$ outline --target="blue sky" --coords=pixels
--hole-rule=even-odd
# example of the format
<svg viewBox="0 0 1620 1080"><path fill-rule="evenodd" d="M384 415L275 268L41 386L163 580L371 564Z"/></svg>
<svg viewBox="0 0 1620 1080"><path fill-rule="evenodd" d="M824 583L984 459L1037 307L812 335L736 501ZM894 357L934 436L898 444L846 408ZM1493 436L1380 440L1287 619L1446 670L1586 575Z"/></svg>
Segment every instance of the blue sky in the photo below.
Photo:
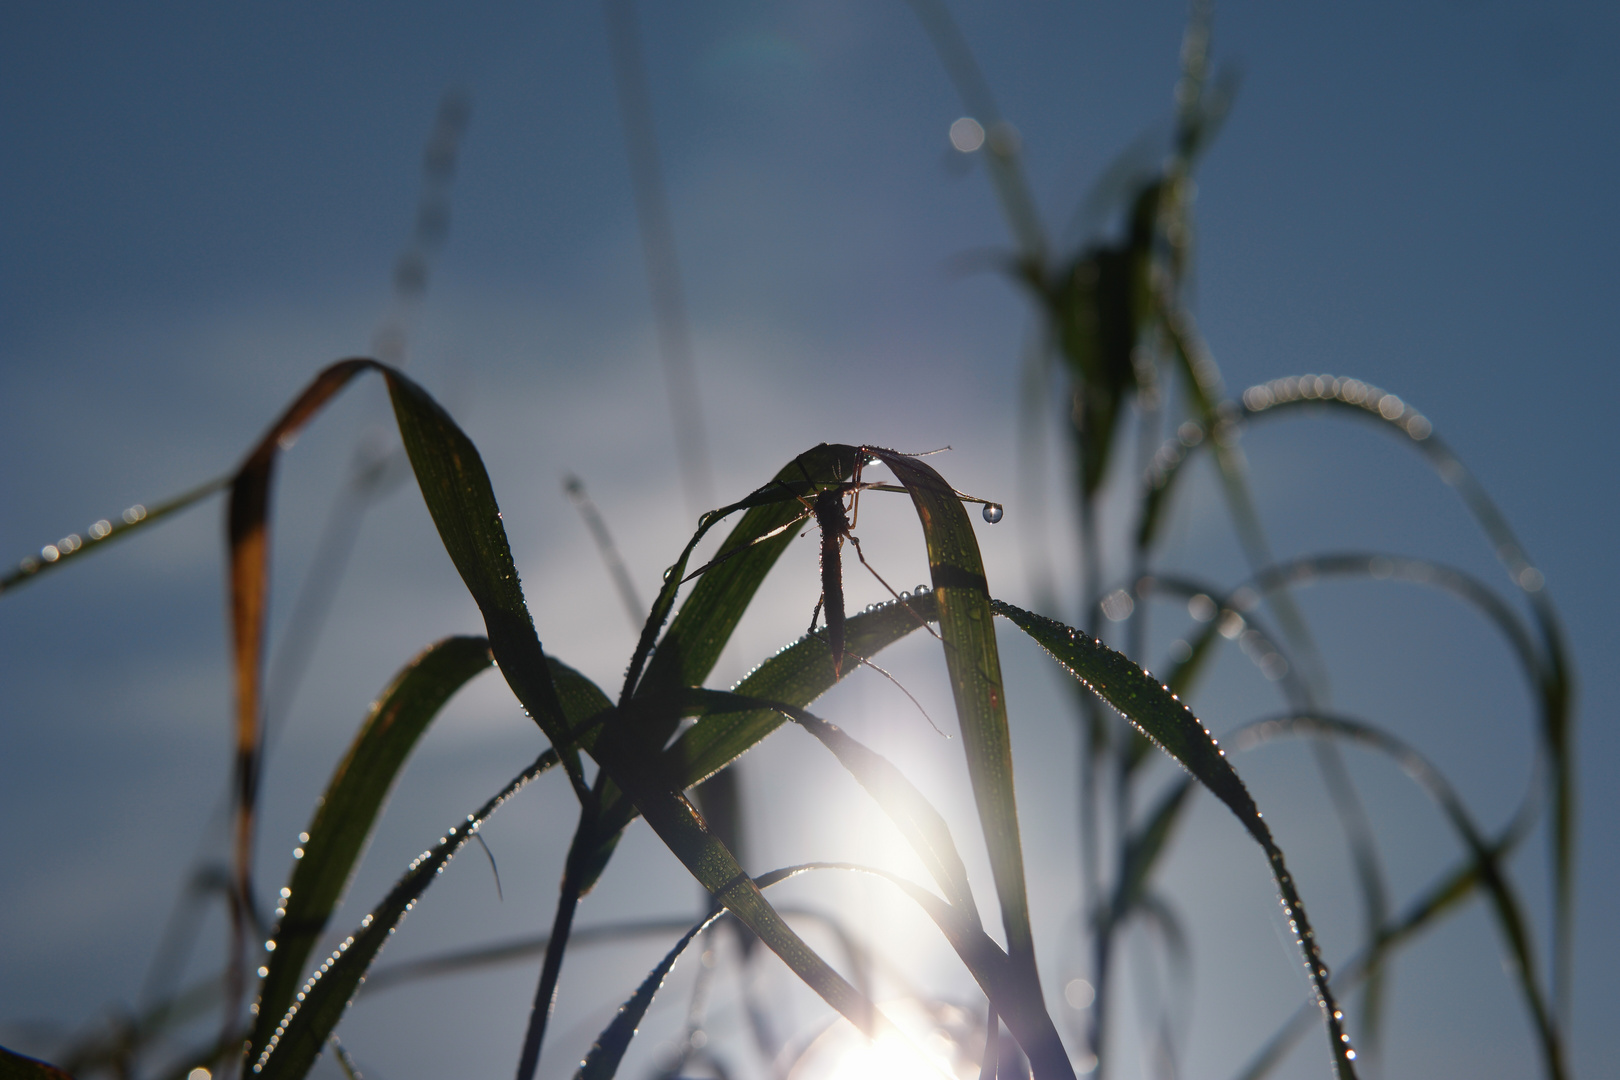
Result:
<svg viewBox="0 0 1620 1080"><path fill-rule="evenodd" d="M646 593L687 528L601 14L594 6L60 5L0 14L0 456L0 558L13 559L134 502L152 502L230 467L295 391L329 360L366 351L390 308L390 273L416 211L421 147L444 90L461 86L472 100L446 245L411 329L409 369L456 412L488 462L543 641L560 656L613 686L632 637L559 479L574 470L588 482ZM1620 17L1609 5L1426 2L1335 7L1233 2L1216 10L1215 57L1243 75L1233 114L1199 173L1196 311L1230 387L1307 371L1359 376L1420 407L1506 510L1566 617L1580 675L1583 821L1574 1065L1594 1076L1620 933L1600 921L1620 886L1612 822L1620 747L1603 703L1616 700L1612 481L1601 453L1617 393L1612 320L1620 95L1609 53ZM1017 378L1029 311L1007 281L952 270L956 257L1008 242L983 169L952 155L946 131L964 110L905 5L712 3L643 11L643 42L719 492L738 495L819 440L955 448L939 465L957 487L1003 499L1009 518L982 536L996 593L1026 599L1015 464ZM0 885L0 1042L37 1047L134 999L188 865L214 851L228 747L219 505L213 504L0 599L0 814L8 836ZM1529 771L1528 703L1498 642L1444 601L1391 585L1317 586L1301 600L1328 657L1340 707L1386 723L1436 758L1487 824L1508 815ZM1115 155L1168 122L1184 11L1179 5L952 5L1021 144L1045 221L1056 229ZM420 646L479 623L408 486L372 514L270 768L261 875L272 880L369 699ZM1425 555L1504 581L1457 501L1408 451L1368 426L1321 418L1255 427L1244 440L1275 550L1285 555L1362 546ZM1181 833L1165 882L1196 933L1188 1075L1229 1073L1303 994L1258 854L1210 801ZM1478 904L1396 966L1387 1074L1527 1075L1534 1048ZM352 924L414 854L529 760L539 738L489 677L456 702L406 775L338 923ZM571 799L548 782L491 824L505 901L470 852L434 888L385 955L390 959L531 932L549 922ZM362 999L350 1023L350 1047L381 1076L512 1067L533 965ZM1040 658L1007 643L1019 776L1049 985L1076 965L1072 726ZM888 857L860 791L784 731L748 761L744 788L786 797L754 824L758 869L806 859ZM1302 747L1239 761L1290 853L1334 959L1353 946L1357 912L1342 853ZM286 615L356 442L388 421L379 386L357 385L288 454L279 489L275 613ZM821 710L889 753L943 801L959 798L957 757L879 682L842 687ZM1458 850L1433 811L1382 761L1351 756L1404 899ZM661 949L655 941L572 961L545 1074L559 1076ZM696 888L645 832L633 833L581 920L697 910ZM809 550L793 552L715 678L731 679L802 631L816 588ZM1243 567L1209 475L1178 509L1165 562L1231 584ZM860 911L946 992L971 997L940 948L877 891L838 882L801 895ZM1194 704L1217 733L1275 706L1235 652ZM863 503L885 572L923 580L908 510ZM679 972L632 1071L679 1025L687 986ZM917 642L893 667L946 713L927 650ZM1532 845L1514 867L1544 928L1544 850ZM784 978L769 985L785 1016L809 1030L819 1014ZM1324 1067L1314 1035L1284 1073L1316 1076ZM196 974L224 936L217 914L200 929Z"/></svg>

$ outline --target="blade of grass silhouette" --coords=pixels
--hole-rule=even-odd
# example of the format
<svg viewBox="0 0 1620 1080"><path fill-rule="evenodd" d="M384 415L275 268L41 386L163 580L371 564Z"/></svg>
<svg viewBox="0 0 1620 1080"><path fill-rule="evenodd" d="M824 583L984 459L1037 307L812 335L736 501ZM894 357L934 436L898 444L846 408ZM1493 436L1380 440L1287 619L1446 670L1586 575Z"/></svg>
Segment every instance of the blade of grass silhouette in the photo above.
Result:
<svg viewBox="0 0 1620 1080"><path fill-rule="evenodd" d="M604 0L603 7L649 285L674 428L682 485L689 513L697 514L715 502L704 419L678 257L661 173L651 100L637 27L634 0Z"/></svg>
<svg viewBox="0 0 1620 1080"><path fill-rule="evenodd" d="M269 497L276 456L320 409L357 374L376 369L387 381L397 424L420 489L449 556L483 614L497 664L522 705L556 747L577 793L587 792L561 705L521 591L493 493L476 448L430 396L404 375L373 360L358 358L337 362L322 371L281 415L251 452L233 477L228 517L231 629L236 706L236 803L234 847L236 894L233 917L232 973L225 997L228 1032L243 995L247 917L253 895L251 874L262 708L262 672L269 566Z"/></svg>
<svg viewBox="0 0 1620 1080"><path fill-rule="evenodd" d="M1135 724L1225 803L1266 853L1286 911L1290 918L1325 1020L1338 1077L1354 1077L1354 1054L1328 983L1328 971L1282 853L1244 785L1214 739L1185 705L1128 659L1072 628L996 600L993 609L1024 630L1067 670Z"/></svg>
<svg viewBox="0 0 1620 1080"><path fill-rule="evenodd" d="M415 745L450 697L493 663L486 638L453 636L433 645L409 663L377 699L327 786L297 852L288 886L282 890L281 915L270 940L274 943L261 984L259 1008L247 1050L249 1061L258 1058L280 1018L285 1015L304 977L305 963L346 890L382 810Z"/></svg>
<svg viewBox="0 0 1620 1080"><path fill-rule="evenodd" d="M615 545L605 522L586 490L582 480L571 474L564 478L563 489L585 523L599 554L608 570L634 629L640 631L647 610L641 603L627 568Z"/></svg>
<svg viewBox="0 0 1620 1080"><path fill-rule="evenodd" d="M539 758L457 827L452 827L434 847L418 857L380 905L364 918L359 926L313 974L258 1054L248 1065L253 1073L268 1080L303 1078L345 1012L367 970L396 927L453 856L506 800L559 761L556 748L548 748Z"/></svg>
<svg viewBox="0 0 1620 1080"><path fill-rule="evenodd" d="M1545 651L1546 679L1545 696L1553 705L1542 721L1553 769L1551 854L1554 901L1553 995L1555 1016L1567 1021L1571 983L1577 814L1576 810L1574 676L1561 620L1544 587L1546 578L1533 564L1505 518L1484 488L1457 456L1435 433L1429 420L1398 397L1360 380L1319 376L1282 378L1248 388L1242 396L1245 416L1252 419L1285 414L1299 408L1318 406L1379 422L1406 435L1446 483L1455 489L1486 535L1515 585L1521 590L1534 613Z"/></svg>
<svg viewBox="0 0 1620 1080"><path fill-rule="evenodd" d="M798 457L779 473L777 480L740 501L704 515L698 529L675 564L666 571L663 586L647 618L626 675L621 704L654 687L697 683L705 677L764 577L793 536L785 531L798 517L799 504L790 482L829 469L839 483L855 469L854 449L821 446ZM538 1059L577 900L593 886L610 857L623 830L640 806L606 769L585 800L565 868L556 914L520 1055L518 1077L531 1078ZM653 653L653 644L671 610L691 552L710 528L740 508L748 511L722 544L719 552ZM674 731L675 716L658 718L640 734L648 753L655 753ZM679 809L666 813L666 828L679 832L684 824ZM829 992L839 997L844 992L828 981ZM687 635L697 638L695 649L685 645ZM797 950L798 946L782 937L785 948ZM722 838L718 848L731 857Z"/></svg>
<svg viewBox="0 0 1620 1080"><path fill-rule="evenodd" d="M72 1080L67 1072L43 1061L16 1053L0 1045L0 1075L7 1080Z"/></svg>
<svg viewBox="0 0 1620 1080"><path fill-rule="evenodd" d="M975 932L957 910L923 889L883 871L847 863L806 863L798 866L788 866L755 879L760 890L811 870L840 870L871 874L895 883L930 915L981 983L996 988L986 992L1001 998L1008 989L1006 954L980 931ZM615 1074L629 1043L659 988L681 953L716 916L712 915L691 928L623 1006L598 1039L575 1076L579 1080L605 1080ZM1022 1033L1035 1047L1034 1061L1040 1062L1041 1077L1074 1076L1055 1030L1035 1036L1039 1023L1029 1023Z"/></svg>
<svg viewBox="0 0 1620 1080"><path fill-rule="evenodd" d="M872 1034L890 1026L865 995L854 988L800 939L761 895L728 848L709 832L701 817L687 800L667 786L656 770L656 757L630 736L647 729L648 721L680 716L686 698L679 692L666 698L656 695L639 697L599 718L588 743L590 751L616 786L625 792L659 837L718 902L723 903L790 967L808 986L862 1030ZM519 1074L531 1073L538 1056L538 1039L531 1052L527 1035ZM543 1027L544 1003L537 993L538 1008L531 1015L531 1032ZM572 898L565 895L558 918L572 920ZM559 937L555 933L547 951L560 950ZM574 874L565 872L565 889Z"/></svg>
<svg viewBox="0 0 1620 1080"><path fill-rule="evenodd" d="M116 520L102 519L95 522L83 534L73 533L53 544L44 545L38 557L30 556L20 560L16 567L0 577L0 594L33 580L38 575L91 552L101 549L109 543L191 507L211 495L226 488L232 482L232 474L226 474L207 481L189 490L149 508L142 504L135 504L123 511Z"/></svg>
<svg viewBox="0 0 1620 1080"><path fill-rule="evenodd" d="M1491 847L1453 787L1432 763L1403 741L1373 725L1348 717L1316 713L1281 716L1257 721L1236 733L1231 741L1236 749L1244 749L1268 738L1286 734L1330 734L1377 750L1393 758L1439 807L1475 861L1478 881L1490 898L1498 926L1510 951L1513 967L1539 1040L1545 1069L1550 1080L1561 1080L1565 1075L1562 1042L1556 1022L1539 987L1530 938L1519 898L1506 879L1504 870L1491 854Z"/></svg>
<svg viewBox="0 0 1620 1080"><path fill-rule="evenodd" d="M620 1008L613 1020L597 1039L575 1074L576 1080L608 1080L616 1075L618 1067L649 1006L677 960L692 940L724 915L721 908L689 928L659 964L655 966L634 994ZM796 873L798 868L787 868L754 878L756 886L762 890Z"/></svg>
<svg viewBox="0 0 1620 1080"><path fill-rule="evenodd" d="M1335 987L1352 988L1372 966L1382 963L1383 957L1396 951L1444 915L1458 909L1473 893L1478 884L1478 862L1471 857L1441 877L1407 906L1399 918L1384 930L1373 944L1341 965L1333 980ZM1235 1080L1260 1080L1274 1068L1314 1021L1318 1008L1314 1001L1307 1001L1295 1013L1252 1058ZM1528 834L1532 818L1520 814L1488 847L1492 857L1501 862Z"/></svg>

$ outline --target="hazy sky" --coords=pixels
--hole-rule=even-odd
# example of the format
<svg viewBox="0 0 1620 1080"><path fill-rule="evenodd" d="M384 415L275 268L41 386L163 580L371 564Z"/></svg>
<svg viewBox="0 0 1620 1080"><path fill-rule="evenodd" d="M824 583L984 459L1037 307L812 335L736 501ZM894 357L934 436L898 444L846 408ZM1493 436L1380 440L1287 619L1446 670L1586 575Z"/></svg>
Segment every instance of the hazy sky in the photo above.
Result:
<svg viewBox="0 0 1620 1080"><path fill-rule="evenodd" d="M456 413L486 459L546 647L613 688L634 638L559 478L573 470L588 482L646 596L691 522L681 495L601 11L595 5L61 5L7 7L0 22L0 560L8 562L135 502L151 503L229 468L321 365L371 348L417 205L422 144L448 87L471 98L449 236L410 334L409 369ZM1618 391L1613 326L1620 120L1613 5L1419 1L1407 4L1218 6L1214 56L1243 76L1233 114L1199 173L1196 311L1230 387L1302 371L1355 375L1412 401L1476 472L1514 524L1566 619L1580 677L1583 826L1574 1060L1578 1075L1599 1076L1620 933L1604 919L1620 889L1616 790L1614 486L1601 454ZM935 462L958 487L1007 502L1007 521L981 532L996 594L1028 599L1019 541L1037 514L1016 502L1016 381L1030 321L1023 296L993 273L963 274L961 255L1007 247L1007 234L981 165L952 151L946 132L964 110L906 5L666 4L641 13L650 88L720 496L737 497L819 440L955 449ZM214 503L0 599L0 973L0 1042L32 1049L134 1003L188 867L223 850L217 819L229 751L219 504ZM1510 815L1530 772L1529 700L1500 640L1453 603L1407 586L1337 584L1301 594L1343 710L1386 723L1432 756L1490 828ZM1021 143L1044 220L1058 232L1109 163L1139 139L1150 165L1167 129L1185 9L1165 5L952 4ZM314 663L269 761L260 878L271 883L371 696L428 641L481 625L409 485L368 518ZM1506 589L1505 578L1456 499L1409 450L1372 426L1323 417L1256 426L1244 440L1277 553L1373 548L1441 558ZM1185 824L1163 881L1195 938L1187 1076L1228 1075L1305 994L1258 852L1211 799ZM1477 902L1396 964L1386 1075L1530 1076L1537 1058L1492 925ZM352 926L417 852L528 762L540 740L492 675L467 690L421 746L333 929ZM1043 970L1051 995L1079 971L1072 719L1040 656L1003 637ZM490 824L505 899L499 902L480 853L465 852L407 921L383 961L540 931L549 923L573 799L549 776ZM362 999L343 1031L377 1077L509 1072L538 962ZM882 861L895 847L864 797L804 736L784 730L745 763L744 789L782 802L751 822L751 870L818 858ZM1238 760L1290 855L1333 963L1355 948L1359 913L1338 835L1302 746ZM279 485L275 617L285 618L356 444L389 421L379 384L350 388L288 455ZM963 798L960 760L882 680L860 676L818 708L889 754L943 804ZM1438 816L1385 761L1351 754L1402 902L1460 853ZM665 946L657 940L571 955L544 1075L566 1070ZM698 911L697 886L639 825L579 920ZM872 885L806 883L791 901L844 906L948 995L975 1000L933 933ZM817 590L807 543L788 557L714 677L723 686L803 630ZM1179 503L1163 563L1230 586L1244 571L1210 474ZM1274 692L1233 649L1194 706L1217 733L1277 707ZM862 506L869 555L908 586L926 575L908 506L873 495ZM679 968L625 1075L644 1075L683 1017L692 971ZM892 663L936 717L950 712L931 651L919 640ZM1545 848L1533 844L1514 863L1546 952ZM814 1030L815 1001L771 974L785 1035ZM747 1070L733 977L721 974L715 1018ZM204 974L224 937L217 911L205 919L191 973ZM1283 1074L1319 1077L1327 1067L1314 1031ZM1156 619L1154 664L1187 618L1169 606ZM1047 514L1067 558L1067 506ZM857 607L880 590L851 580Z"/></svg>

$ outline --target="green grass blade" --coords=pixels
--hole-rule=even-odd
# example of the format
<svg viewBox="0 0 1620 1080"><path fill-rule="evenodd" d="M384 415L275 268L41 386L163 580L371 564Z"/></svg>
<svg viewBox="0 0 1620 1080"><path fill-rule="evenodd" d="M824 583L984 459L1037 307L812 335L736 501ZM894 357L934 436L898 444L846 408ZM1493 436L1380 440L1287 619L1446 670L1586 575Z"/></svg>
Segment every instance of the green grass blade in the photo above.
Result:
<svg viewBox="0 0 1620 1080"><path fill-rule="evenodd" d="M83 534L71 533L54 543L42 546L40 555L22 558L13 570L0 576L0 594L26 583L41 574L97 550L140 529L188 508L229 485L232 477L228 474L208 481L190 490L151 507L136 504L124 510L116 520L102 519L91 524Z"/></svg>
<svg viewBox="0 0 1620 1080"><path fill-rule="evenodd" d="M664 767L676 786L684 788L697 784L740 756L783 723L787 717L776 708L708 714L676 739L663 754ZM806 635L766 660L734 687L735 694L782 703L799 708L807 707L838 681L824 637ZM937 610L931 596L918 596L906 606L896 600L849 618L846 624L846 649L851 653L871 657L936 617ZM852 664L845 670L845 676L857 669Z"/></svg>
<svg viewBox="0 0 1620 1080"><path fill-rule="evenodd" d="M568 725L527 607L492 488L477 449L448 414L424 390L398 372L378 365L386 376L399 430L426 504L447 551L482 614L496 663L521 704L557 749L576 789L583 798L585 786L577 754L571 743Z"/></svg>
<svg viewBox="0 0 1620 1080"><path fill-rule="evenodd" d="M885 450L873 450L912 496L925 535L933 592L973 792L991 864L1009 951L1020 978L1026 980L1036 1001L1040 993L1028 907L1004 692L989 591L971 522L955 492L934 469L919 459Z"/></svg>
<svg viewBox="0 0 1620 1080"><path fill-rule="evenodd" d="M649 974L633 995L623 1004L607 1028L600 1034L575 1074L576 1080L610 1080L615 1076L620 1063L648 1008L676 961L693 939L722 915L724 911L716 911L709 917L692 926Z"/></svg>
<svg viewBox="0 0 1620 1080"><path fill-rule="evenodd" d="M451 637L434 644L407 665L377 699L326 789L300 847L273 937L274 946L260 990L259 1010L248 1048L249 1061L257 1059L280 1018L286 1013L304 976L305 963L344 893L397 778L422 734L454 692L492 663L487 640L481 637Z"/></svg>
<svg viewBox="0 0 1620 1080"><path fill-rule="evenodd" d="M859 992L803 942L766 900L723 843L711 834L693 806L679 792L668 789L656 769L656 761L620 735L620 728L634 729L632 716L611 717L601 728L592 753L618 786L627 793L658 836L714 898L728 908L797 974L814 991L869 1036L890 1026L865 995ZM668 715L669 705L663 701L643 702L639 699L620 709L620 713L641 711L648 716Z"/></svg>
<svg viewBox="0 0 1620 1080"><path fill-rule="evenodd" d="M706 678L764 578L798 533L783 527L804 516L807 510L792 494L812 495L817 487L848 481L856 465L857 451L853 447L822 444L799 455L780 470L772 481L735 506L748 506L748 510L721 545L710 568L704 572L662 638L634 692L655 694L677 686L697 686Z"/></svg>
<svg viewBox="0 0 1620 1080"><path fill-rule="evenodd" d="M1018 625L1072 674L1121 713L1186 768L1236 815L1246 830L1265 850L1288 917L1294 926L1305 963L1326 1021L1335 1065L1340 1079L1355 1077L1353 1052L1328 981L1328 971L1281 851L1243 783L1208 730L1171 692L1124 656L1063 624L998 601L994 610Z"/></svg>
<svg viewBox="0 0 1620 1080"><path fill-rule="evenodd" d="M278 1024L259 1056L248 1063L253 1074L271 1080L296 1080L306 1075L342 1017L377 954L408 911L456 853L466 844L495 810L522 787L559 761L553 746L462 824L452 828L431 850L418 857L383 901L314 973Z"/></svg>

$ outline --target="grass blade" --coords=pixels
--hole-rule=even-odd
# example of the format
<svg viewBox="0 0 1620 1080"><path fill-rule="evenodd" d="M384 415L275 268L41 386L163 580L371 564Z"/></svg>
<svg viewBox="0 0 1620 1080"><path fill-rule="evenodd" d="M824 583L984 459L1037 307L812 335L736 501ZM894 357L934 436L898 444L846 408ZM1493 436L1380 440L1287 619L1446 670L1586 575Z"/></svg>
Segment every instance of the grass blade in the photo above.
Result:
<svg viewBox="0 0 1620 1080"><path fill-rule="evenodd" d="M431 850L420 855L383 901L312 975L251 1065L251 1072L268 1080L302 1078L313 1064L353 998L373 960L408 911L455 854L465 845L494 811L529 782L559 761L555 747L547 749L539 758L458 827L451 828Z"/></svg>
<svg viewBox="0 0 1620 1080"><path fill-rule="evenodd" d="M611 1080L651 1003L676 961L695 938L724 914L718 908L689 929L651 972L632 996L621 1007L609 1025L598 1038L575 1074L575 1080ZM762 890L800 872L802 868L794 867L774 871L754 879L756 886Z"/></svg>
<svg viewBox="0 0 1620 1080"><path fill-rule="evenodd" d="M1546 1071L1550 1080L1561 1080L1565 1075L1562 1044L1554 1019L1539 988L1530 937L1520 903L1492 849L1458 795L1445 778L1425 757L1396 737L1372 725L1347 717L1315 713L1290 715L1258 721L1239 730L1232 739L1235 747L1244 748L1283 734L1329 735L1350 740L1388 755L1435 801L1472 855L1476 879L1490 897L1497 921L1510 949L1517 978L1540 1043Z"/></svg>
<svg viewBox="0 0 1620 1080"><path fill-rule="evenodd" d="M39 1060L19 1054L0 1046L0 1080L72 1080L68 1073L63 1070Z"/></svg>
<svg viewBox="0 0 1620 1080"><path fill-rule="evenodd" d="M1286 911L1293 926L1326 1022L1337 1074L1343 1080L1355 1077L1354 1054L1328 981L1328 971L1283 856L1247 790L1211 734L1173 694L1127 658L1099 642L1060 623L998 601L994 610L1019 626L1078 679L1127 718L1180 763L1230 809L1266 853Z"/></svg>
<svg viewBox="0 0 1620 1080"><path fill-rule="evenodd" d="M85 534L71 533L55 543L44 545L38 557L31 556L21 559L13 570L0 576L0 593L16 588L42 573L56 568L68 561L101 549L113 541L128 536L131 532L186 509L226 487L231 481L230 474L215 478L152 507L136 504L123 511L116 520L100 519L87 528Z"/></svg>
<svg viewBox="0 0 1620 1080"><path fill-rule="evenodd" d="M1011 747L990 597L972 525L956 493L934 469L919 459L884 450L873 451L910 493L924 531L944 653L962 733L963 748L992 869L1010 956L1033 1001L1041 1000L1029 917L1022 850L1013 781Z"/></svg>
<svg viewBox="0 0 1620 1080"><path fill-rule="evenodd" d="M249 1060L257 1060L278 1021L292 1003L304 974L306 961L344 893L385 804L416 743L451 695L492 663L486 638L452 637L434 644L407 665L378 698L320 799L289 882L260 993L259 1010L248 1048Z"/></svg>
<svg viewBox="0 0 1620 1080"><path fill-rule="evenodd" d="M869 1036L890 1026L873 1004L804 943L769 904L729 850L709 832L700 815L684 797L664 786L652 760L625 743L619 732L627 718L621 714L602 725L592 752L617 785L631 797L640 813L667 846L718 902L724 904L812 989ZM648 712L667 711L669 705L658 700Z"/></svg>
<svg viewBox="0 0 1620 1080"><path fill-rule="evenodd" d="M1541 730L1551 762L1552 845L1554 908L1554 949L1553 996L1557 1015L1567 1020L1572 964L1576 830L1574 675L1561 621L1544 587L1545 581L1488 492L1447 445L1433 433L1432 422L1400 398L1362 380L1310 375L1282 378L1248 388L1242 396L1245 418L1281 415L1302 408L1320 406L1377 422L1404 434L1447 484L1453 487L1484 532L1515 585L1523 592L1535 615L1545 654L1543 696L1547 703Z"/></svg>

